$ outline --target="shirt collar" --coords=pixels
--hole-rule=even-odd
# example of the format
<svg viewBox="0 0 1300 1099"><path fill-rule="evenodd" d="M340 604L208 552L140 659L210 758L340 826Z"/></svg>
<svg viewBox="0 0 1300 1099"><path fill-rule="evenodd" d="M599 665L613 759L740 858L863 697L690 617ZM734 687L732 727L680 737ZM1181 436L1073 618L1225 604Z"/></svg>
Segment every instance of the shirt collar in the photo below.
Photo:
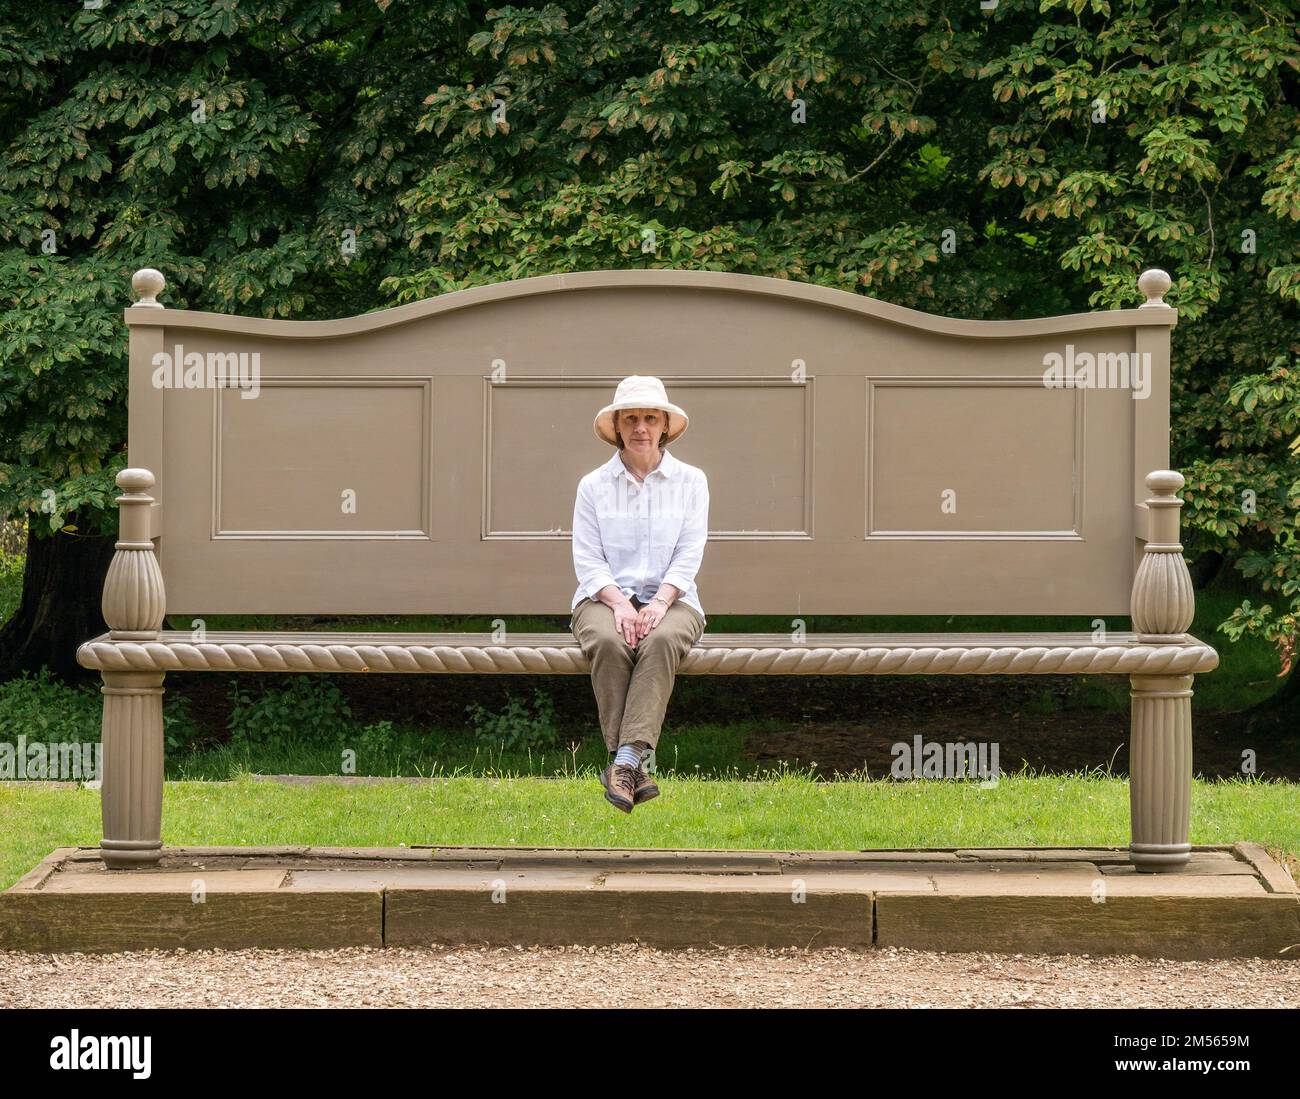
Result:
<svg viewBox="0 0 1300 1099"><path fill-rule="evenodd" d="M604 467L610 477L616 478L621 474L631 482L635 481L623 461L621 456L622 452L616 449L614 454ZM679 462L668 450L664 448L662 459L658 467L650 475L660 474L664 477L672 477L676 471Z"/></svg>

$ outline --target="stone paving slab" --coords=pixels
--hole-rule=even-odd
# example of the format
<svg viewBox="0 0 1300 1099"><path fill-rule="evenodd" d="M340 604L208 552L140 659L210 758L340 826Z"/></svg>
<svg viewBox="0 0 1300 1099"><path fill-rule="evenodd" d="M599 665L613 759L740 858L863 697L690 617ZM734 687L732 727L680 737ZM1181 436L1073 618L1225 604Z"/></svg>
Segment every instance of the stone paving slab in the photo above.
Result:
<svg viewBox="0 0 1300 1099"><path fill-rule="evenodd" d="M958 867L933 872L929 876L935 893L1023 896L1048 895L1087 895L1102 877L1095 864L1080 862L1045 864L991 864L987 870Z"/></svg>
<svg viewBox="0 0 1300 1099"><path fill-rule="evenodd" d="M1022 862L1085 861L1095 863L1116 863L1131 864L1127 848L1111 848L1045 848L1023 849L957 849L955 853L960 859L974 859L983 861Z"/></svg>
<svg viewBox="0 0 1300 1099"><path fill-rule="evenodd" d="M382 871L369 870L349 871L294 871L284 888L291 891L327 890L381 890L399 888L438 891L473 891L489 894L496 890L557 890L567 892L595 888L602 877L597 870L551 868L530 870L399 868Z"/></svg>
<svg viewBox="0 0 1300 1099"><path fill-rule="evenodd" d="M760 870L773 873L779 873L783 852L765 851L733 851L670 849L635 849L508 847L444 847L431 849L433 862L482 861L490 858L504 865L522 865L585 864L622 867L644 871L666 868L679 869L685 867L730 867L739 870Z"/></svg>
<svg viewBox="0 0 1300 1099"><path fill-rule="evenodd" d="M1270 892L1255 878L1233 874L1199 878L1176 874L1164 875L1159 883L1150 881L1152 875L1135 874L1126 876L1106 875L1103 882L1107 896L1137 896L1160 897L1195 896L1267 896Z"/></svg>
<svg viewBox="0 0 1300 1099"><path fill-rule="evenodd" d="M1123 848L937 849L802 851L435 846L399 847L167 847L157 868L109 872L95 848L59 847L0 897L0 949L101 952L133 949L368 946L449 944L592 945L635 941L667 948L716 945L882 947L1024 953L1134 953L1160 957L1279 956L1300 959L1300 894L1290 873L1257 844L1196 847L1190 865L1175 873L1137 873Z"/></svg>
<svg viewBox="0 0 1300 1099"><path fill-rule="evenodd" d="M826 865L832 868L845 864L857 863L906 862L910 863L933 862L953 863L961 861L955 851L910 850L882 851L805 851L781 852L779 856L783 866L796 866L806 868L813 865Z"/></svg>
<svg viewBox="0 0 1300 1099"><path fill-rule="evenodd" d="M60 847L55 849L11 887L10 892L32 891L41 888L49 877L66 866L72 858L76 856L81 849L74 847Z"/></svg>
<svg viewBox="0 0 1300 1099"><path fill-rule="evenodd" d="M1288 870L1273 859L1265 848L1257 844L1246 842L1240 842L1233 845L1234 852L1243 860L1254 868L1268 892L1295 895L1300 894L1300 885Z"/></svg>
<svg viewBox="0 0 1300 1099"><path fill-rule="evenodd" d="M289 872L283 869L258 869L254 870L222 870L209 872L197 870L191 873L135 871L128 875L106 870L98 874L55 874L47 881L41 891L45 894L82 894L105 893L129 894L148 893L190 893L200 888L208 892L253 892L278 890L284 883Z"/></svg>
<svg viewBox="0 0 1300 1099"><path fill-rule="evenodd" d="M1192 863L1186 866L1164 872L1161 876L1169 878L1184 877L1199 879L1214 876L1236 876L1257 877L1258 873L1254 867L1247 863L1230 858L1225 858ZM1108 864L1100 866L1100 871L1110 877L1143 876L1132 864L1124 865Z"/></svg>
<svg viewBox="0 0 1300 1099"><path fill-rule="evenodd" d="M869 895L892 884L895 888L917 888L916 875L904 871L883 869L875 872L854 870L846 872L814 872L794 874L742 876L686 873L641 875L632 873L614 873L606 875L601 884L602 890L637 892L749 893L778 895L787 899L798 892L823 894L848 893Z"/></svg>
<svg viewBox="0 0 1300 1099"><path fill-rule="evenodd" d="M945 895L1036 897L1057 896L1091 897L1095 892L1100 896L1178 897L1183 896L1267 896L1267 891L1255 879L1232 876L1198 879L1170 875L1167 880L1151 882L1146 874L1120 878L1085 871L1065 874L1006 874L983 877L968 875L933 875L935 893Z"/></svg>
<svg viewBox="0 0 1300 1099"><path fill-rule="evenodd" d="M496 860L502 868L540 868L550 866L580 866L647 873L688 869L704 872L781 873L781 853L767 852L691 852L667 850L541 849L496 849ZM455 853L449 858L440 851L433 860L437 863L446 864L483 859L492 852L480 848Z"/></svg>
<svg viewBox="0 0 1300 1099"><path fill-rule="evenodd" d="M239 859L268 858L279 859L292 856L305 855L312 849L305 845L291 846L267 846L236 847L232 846L164 846L162 857L164 865L170 861L207 860L226 858ZM88 863L102 865L102 860L98 847L81 847L72 849L73 853L66 860L68 864Z"/></svg>

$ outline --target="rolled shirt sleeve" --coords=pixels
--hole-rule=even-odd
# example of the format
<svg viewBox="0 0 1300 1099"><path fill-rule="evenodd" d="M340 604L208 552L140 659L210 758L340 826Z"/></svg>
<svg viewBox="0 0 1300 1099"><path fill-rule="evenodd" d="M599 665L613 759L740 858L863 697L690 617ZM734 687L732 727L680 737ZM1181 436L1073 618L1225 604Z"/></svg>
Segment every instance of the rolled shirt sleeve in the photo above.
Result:
<svg viewBox="0 0 1300 1099"><path fill-rule="evenodd" d="M616 584L603 550L596 513L595 504L588 481L582 481L578 487L572 525L572 553L576 577L583 594L594 599L599 591L607 586Z"/></svg>
<svg viewBox="0 0 1300 1099"><path fill-rule="evenodd" d="M701 563L708 533L708 516L710 499L707 478L701 475L692 494L679 538L663 580L682 591L690 591Z"/></svg>

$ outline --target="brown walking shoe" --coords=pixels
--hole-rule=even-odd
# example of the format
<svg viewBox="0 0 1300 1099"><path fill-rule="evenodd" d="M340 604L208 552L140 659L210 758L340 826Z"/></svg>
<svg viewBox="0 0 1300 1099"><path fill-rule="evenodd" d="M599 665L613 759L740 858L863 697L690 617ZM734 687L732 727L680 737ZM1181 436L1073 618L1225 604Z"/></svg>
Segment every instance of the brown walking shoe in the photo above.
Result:
<svg viewBox="0 0 1300 1099"><path fill-rule="evenodd" d="M604 788L606 800L625 813L630 813L635 805L636 773L632 768L623 765L611 764L600 773L600 780Z"/></svg>
<svg viewBox="0 0 1300 1099"><path fill-rule="evenodd" d="M659 788L652 778L643 769L638 769L634 775L635 782L634 805L638 805L659 796L660 792Z"/></svg>

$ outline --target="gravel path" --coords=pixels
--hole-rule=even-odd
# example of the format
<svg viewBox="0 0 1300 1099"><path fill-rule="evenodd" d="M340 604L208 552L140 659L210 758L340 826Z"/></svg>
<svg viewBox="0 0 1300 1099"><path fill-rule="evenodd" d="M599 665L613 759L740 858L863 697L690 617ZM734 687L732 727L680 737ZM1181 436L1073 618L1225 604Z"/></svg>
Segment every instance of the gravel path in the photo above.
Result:
<svg viewBox="0 0 1300 1099"><path fill-rule="evenodd" d="M927 953L887 947L873 952L727 949L665 952L629 944L621 947L398 949L352 949L328 951L147 951L114 955L0 953L0 1008L167 1007L486 1007L490 1006L789 1007L1300 1007L1300 961L1245 959L1188 962L1115 957ZM612 1004L605 984L611 965L617 963L628 990Z"/></svg>

